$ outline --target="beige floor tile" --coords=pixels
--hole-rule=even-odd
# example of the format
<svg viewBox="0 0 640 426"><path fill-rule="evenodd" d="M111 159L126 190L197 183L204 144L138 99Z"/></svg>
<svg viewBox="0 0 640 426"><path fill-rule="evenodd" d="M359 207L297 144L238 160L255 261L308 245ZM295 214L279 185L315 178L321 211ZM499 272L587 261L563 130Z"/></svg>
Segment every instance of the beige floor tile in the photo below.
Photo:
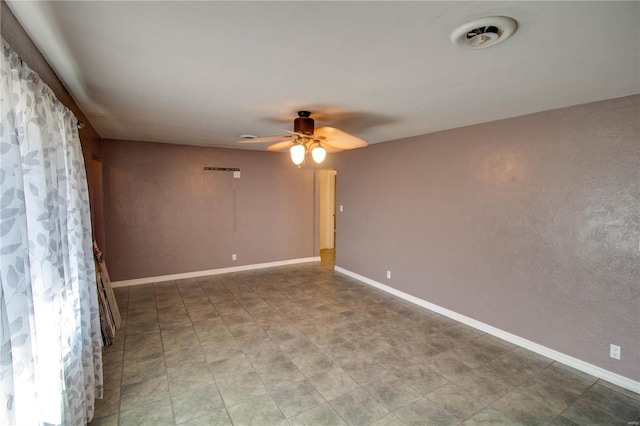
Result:
<svg viewBox="0 0 640 426"><path fill-rule="evenodd" d="M287 425L287 420L275 402L269 396L266 396L252 400L243 402L228 408L228 411L234 426L248 426Z"/></svg>
<svg viewBox="0 0 640 426"><path fill-rule="evenodd" d="M210 411L207 415L196 418L193 419L180 424L180 426L232 426L231 419L230 419L226 409L222 408Z"/></svg>
<svg viewBox="0 0 640 426"><path fill-rule="evenodd" d="M533 377L533 378L521 384L518 388L519 391L529 396L547 407L558 414L565 410L570 405L578 399L578 395L563 388Z"/></svg>
<svg viewBox="0 0 640 426"><path fill-rule="evenodd" d="M115 414L119 413L120 409L120 397L121 387L105 390L104 394L102 399L96 399L95 402L94 419L105 417Z"/></svg>
<svg viewBox="0 0 640 426"><path fill-rule="evenodd" d="M573 425L636 421L640 403L638 395L514 345L404 301L333 271L331 262L310 263L115 289L123 321L114 345L103 349L105 399L97 400L94 424L173 424L204 425L283 424L360 424L394 425L401 421L410 424L530 424Z"/></svg>
<svg viewBox="0 0 640 426"><path fill-rule="evenodd" d="M165 399L146 405L140 406L130 410L121 412L119 426L171 426L175 425L171 407L171 402L169 399Z"/></svg>
<svg viewBox="0 0 640 426"><path fill-rule="evenodd" d="M508 416L492 407L487 407L474 415L462 423L464 426L512 426L516 424L513 418L508 417Z"/></svg>
<svg viewBox="0 0 640 426"><path fill-rule="evenodd" d="M339 396L357 389L359 385L356 381L352 379L350 375L340 368L336 368L311 377L309 380L325 399L331 400Z"/></svg>
<svg viewBox="0 0 640 426"><path fill-rule="evenodd" d="M145 359L128 359L123 363L122 378L122 384L127 385L144 381L150 379L162 376L166 376L166 370L164 357L160 356L155 358Z"/></svg>
<svg viewBox="0 0 640 426"><path fill-rule="evenodd" d="M426 398L423 397L395 411L395 414L407 424L412 425L421 425L432 424L442 426L454 425L458 423L458 419Z"/></svg>
<svg viewBox="0 0 640 426"><path fill-rule="evenodd" d="M411 367L398 371L394 373L396 377L424 396L437 389L449 383L444 377L421 364L418 364Z"/></svg>
<svg viewBox="0 0 640 426"><path fill-rule="evenodd" d="M190 366L168 369L168 379L171 395L176 395L214 383L213 377L207 365L196 365L194 366Z"/></svg>
<svg viewBox="0 0 640 426"><path fill-rule="evenodd" d="M407 424L394 414L390 413L378 420L377 420L370 424L370 426L403 426Z"/></svg>
<svg viewBox="0 0 640 426"><path fill-rule="evenodd" d="M469 398L469 396L465 389L453 384L447 384L428 394L426 397L437 405L456 417L460 420L464 420L478 411L484 408L487 404L481 400Z"/></svg>
<svg viewBox="0 0 640 426"><path fill-rule="evenodd" d="M622 393L617 390L605 387L599 384L595 384L582 395L579 400L586 403L595 405L603 409L631 422L640 420L640 399L637 399L640 395L636 394L636 398L628 393Z"/></svg>
<svg viewBox="0 0 640 426"><path fill-rule="evenodd" d="M169 397L169 388L166 374L158 377L135 383L123 386L121 390L121 398L120 410L124 411L132 409L136 407L144 405Z"/></svg>
<svg viewBox="0 0 640 426"><path fill-rule="evenodd" d="M311 408L318 406L326 402L319 392L314 388L308 380L302 380L304 381L284 384L272 390L271 393L281 410L287 418L292 417Z"/></svg>
<svg viewBox="0 0 640 426"><path fill-rule="evenodd" d="M365 386L366 390L391 411L418 399L421 395L417 392L414 389L392 374L390 374L380 379Z"/></svg>
<svg viewBox="0 0 640 426"><path fill-rule="evenodd" d="M172 396L172 405L176 425L196 418L205 416L211 412L224 406L217 387L214 383L201 388L196 389L180 394Z"/></svg>
<svg viewBox="0 0 640 426"><path fill-rule="evenodd" d="M211 372L216 380L246 374L254 371L252 365L243 353L239 353L229 358L215 361L209 363L209 368Z"/></svg>
<svg viewBox="0 0 640 426"><path fill-rule="evenodd" d="M248 400L252 400L269 394L259 376L255 372L244 375L221 380L217 382L218 387L223 399L225 406L229 407Z"/></svg>
<svg viewBox="0 0 640 426"><path fill-rule="evenodd" d="M119 420L119 416L118 414L114 414L106 417L96 418L95 418L90 422L87 424L90 426L118 426Z"/></svg>
<svg viewBox="0 0 640 426"><path fill-rule="evenodd" d="M291 360L305 376L309 377L325 371L331 370L337 366L328 356L323 353L318 351L291 359Z"/></svg>
<svg viewBox="0 0 640 426"><path fill-rule="evenodd" d="M334 410L350 425L359 425L368 424L383 417L389 413L388 409L362 388L334 399L330 403Z"/></svg>
<svg viewBox="0 0 640 426"><path fill-rule="evenodd" d="M532 425L537 424L541 425L546 424L554 419L558 414L549 408L528 395L519 391L511 391L504 396L491 404L492 407L500 411L515 422Z"/></svg>
<svg viewBox="0 0 640 426"><path fill-rule="evenodd" d="M325 403L302 413L288 420L290 426L346 426L346 424L342 418L332 409L330 405Z"/></svg>

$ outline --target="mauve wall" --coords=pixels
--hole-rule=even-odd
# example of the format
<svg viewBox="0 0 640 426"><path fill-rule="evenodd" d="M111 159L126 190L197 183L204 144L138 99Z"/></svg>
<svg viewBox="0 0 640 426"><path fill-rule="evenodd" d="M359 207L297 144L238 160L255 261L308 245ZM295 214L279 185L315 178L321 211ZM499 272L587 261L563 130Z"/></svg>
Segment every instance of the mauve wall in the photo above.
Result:
<svg viewBox="0 0 640 426"><path fill-rule="evenodd" d="M640 209L640 97L632 96L451 130L377 145L341 154L338 167L338 204L344 205L344 213L338 213L337 265L433 303L635 380L640 380L640 255L639 251ZM609 343L622 346L620 362L609 358ZM392 270L392 280L386 280L386 270Z"/></svg>
<svg viewBox="0 0 640 426"><path fill-rule="evenodd" d="M293 166L287 154L142 142L105 140L103 144L103 164L106 235L105 255L112 280L125 280L308 257L314 256L314 170L300 170ZM232 172L204 171L202 167L236 167L241 169L241 179L233 179ZM237 261L231 261L233 253L237 254Z"/></svg>

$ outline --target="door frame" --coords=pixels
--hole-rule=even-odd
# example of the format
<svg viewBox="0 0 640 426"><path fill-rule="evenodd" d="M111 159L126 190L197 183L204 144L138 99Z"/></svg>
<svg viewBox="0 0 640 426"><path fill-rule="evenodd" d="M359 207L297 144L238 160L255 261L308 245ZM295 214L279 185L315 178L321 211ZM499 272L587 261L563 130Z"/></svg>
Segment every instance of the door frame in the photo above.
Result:
<svg viewBox="0 0 640 426"><path fill-rule="evenodd" d="M316 256L320 256L321 243L322 237L321 233L323 229L321 222L325 214L331 215L333 220L329 223L332 235L331 238L333 241L333 248L336 249L337 231L337 218L336 214L337 194L337 169L316 169L314 176L315 183L314 200L315 207L314 222L314 252ZM329 185L329 195L325 194L326 188L323 188L323 184L322 179L328 175L334 177Z"/></svg>

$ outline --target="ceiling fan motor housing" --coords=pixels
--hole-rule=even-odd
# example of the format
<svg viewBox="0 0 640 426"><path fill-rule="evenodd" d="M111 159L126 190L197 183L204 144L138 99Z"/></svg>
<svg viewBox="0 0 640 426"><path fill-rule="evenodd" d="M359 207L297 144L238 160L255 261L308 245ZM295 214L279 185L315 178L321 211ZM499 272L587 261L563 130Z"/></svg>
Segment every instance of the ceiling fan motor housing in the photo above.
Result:
<svg viewBox="0 0 640 426"><path fill-rule="evenodd" d="M310 116L311 113L308 111L299 111L298 113L299 117L294 120L294 132L301 133L308 135L314 135L314 120Z"/></svg>

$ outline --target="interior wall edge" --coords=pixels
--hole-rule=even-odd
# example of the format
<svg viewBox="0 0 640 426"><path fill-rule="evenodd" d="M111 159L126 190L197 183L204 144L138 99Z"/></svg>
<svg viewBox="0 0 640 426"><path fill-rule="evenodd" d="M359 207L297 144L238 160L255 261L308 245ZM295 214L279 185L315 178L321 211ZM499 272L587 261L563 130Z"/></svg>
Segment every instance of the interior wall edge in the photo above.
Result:
<svg viewBox="0 0 640 426"><path fill-rule="evenodd" d="M610 371L529 340L482 322L401 291L336 265L334 270L366 284L398 297L411 303L447 317L511 343L519 346L576 369L609 382L636 393L640 394L640 382Z"/></svg>

